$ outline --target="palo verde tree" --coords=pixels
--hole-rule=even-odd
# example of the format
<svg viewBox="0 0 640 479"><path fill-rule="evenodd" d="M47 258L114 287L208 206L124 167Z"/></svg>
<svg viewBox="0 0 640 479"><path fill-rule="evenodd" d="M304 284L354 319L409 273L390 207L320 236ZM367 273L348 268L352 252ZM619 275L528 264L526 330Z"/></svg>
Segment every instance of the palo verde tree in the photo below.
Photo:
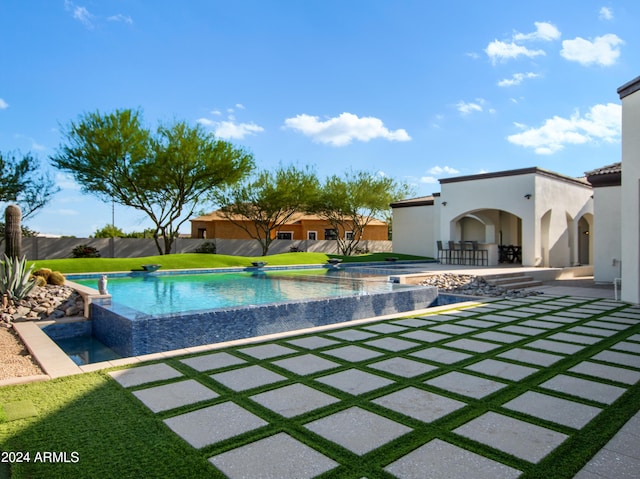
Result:
<svg viewBox="0 0 640 479"><path fill-rule="evenodd" d="M385 216L389 209L391 203L407 196L410 192L410 188L404 183L400 183L389 177L365 171L350 171L343 175L334 175L327 177L313 206L312 210L321 217L328 221L336 232L339 251L345 255L354 254L361 239L364 230L368 224L378 216ZM352 232L348 237L347 231Z"/></svg>
<svg viewBox="0 0 640 479"><path fill-rule="evenodd" d="M0 203L14 203L20 208L23 220L33 215L41 208L45 206L58 189L48 175L42 172L42 168L38 159L29 153L24 155L14 152L4 154L0 151Z"/></svg>
<svg viewBox="0 0 640 479"><path fill-rule="evenodd" d="M314 172L308 168L300 169L294 166L278 167L275 171L262 170L250 179L225 190L214 193L212 198L221 208L221 212L225 218L245 231L251 238L255 239L261 244L263 256L267 255L270 245L275 238L277 230L289 221L296 212L305 212L318 191L319 182Z"/></svg>
<svg viewBox="0 0 640 479"><path fill-rule="evenodd" d="M92 194L105 201L111 201L143 211L154 224L154 237L159 254L169 254L180 227L192 214L195 208L211 191L231 185L245 177L254 167L253 156L242 149L214 137L199 126L192 127L183 122L175 122L152 131L143 126L140 111L125 109L106 114L98 112L86 114L63 130L64 141L50 161L55 167L72 175L86 193Z"/></svg>

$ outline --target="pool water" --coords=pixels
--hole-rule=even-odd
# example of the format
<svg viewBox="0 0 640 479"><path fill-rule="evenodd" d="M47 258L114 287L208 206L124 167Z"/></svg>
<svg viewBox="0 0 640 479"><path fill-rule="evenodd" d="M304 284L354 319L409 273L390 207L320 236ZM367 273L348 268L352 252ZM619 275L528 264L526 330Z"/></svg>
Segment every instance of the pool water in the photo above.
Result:
<svg viewBox="0 0 640 479"><path fill-rule="evenodd" d="M55 343L78 365L82 365L112 360L121 358L121 356L92 336L79 336L75 337L55 339Z"/></svg>
<svg viewBox="0 0 640 479"><path fill-rule="evenodd" d="M150 315L181 313L189 311L207 310L223 308L345 296L360 295L390 291L397 286L389 282L386 277L364 278L357 274L326 270L308 270L303 273L288 274L281 271L250 273L221 273L158 275L153 274L130 277L110 277L107 286L113 302ZM72 280L86 286L97 288L97 279Z"/></svg>

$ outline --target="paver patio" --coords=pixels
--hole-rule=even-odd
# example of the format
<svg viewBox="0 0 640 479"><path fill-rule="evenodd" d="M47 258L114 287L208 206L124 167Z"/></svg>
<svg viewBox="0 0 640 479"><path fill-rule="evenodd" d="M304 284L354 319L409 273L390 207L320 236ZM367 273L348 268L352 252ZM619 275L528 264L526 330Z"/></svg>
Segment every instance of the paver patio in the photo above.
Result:
<svg viewBox="0 0 640 479"><path fill-rule="evenodd" d="M461 310L347 326L246 346L237 346L108 373L182 439L206 458L214 469L228 478L394 477L403 479L442 478L516 478L534 471L548 460L566 460L566 455L578 453L569 446L583 434L593 434L603 413L624 403L628 391L640 382L640 312L613 301L543 295L519 300L500 300ZM616 471L624 478L631 466L640 467L640 450L617 438L592 459L584 458L585 467L562 477L588 479ZM638 444L639 418L629 435ZM624 468L619 461L628 454Z"/></svg>

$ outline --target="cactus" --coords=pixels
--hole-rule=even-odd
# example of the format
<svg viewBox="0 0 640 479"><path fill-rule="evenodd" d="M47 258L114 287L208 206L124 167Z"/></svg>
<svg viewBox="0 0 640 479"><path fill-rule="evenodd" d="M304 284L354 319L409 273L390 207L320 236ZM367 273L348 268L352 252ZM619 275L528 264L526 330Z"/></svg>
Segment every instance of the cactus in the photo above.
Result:
<svg viewBox="0 0 640 479"><path fill-rule="evenodd" d="M54 271L49 275L48 280L48 284L55 285L63 285L65 282L65 278L63 274L58 271Z"/></svg>
<svg viewBox="0 0 640 479"><path fill-rule="evenodd" d="M35 281L31 279L31 273L33 265L27 269L26 264L26 258L18 259L14 259L5 255L4 261L0 263L0 295L6 295L9 300L19 300L27 296L36 285Z"/></svg>
<svg viewBox="0 0 640 479"><path fill-rule="evenodd" d="M5 255L10 258L17 260L21 257L21 243L22 239L21 220L21 209L16 205L8 205L5 211Z"/></svg>

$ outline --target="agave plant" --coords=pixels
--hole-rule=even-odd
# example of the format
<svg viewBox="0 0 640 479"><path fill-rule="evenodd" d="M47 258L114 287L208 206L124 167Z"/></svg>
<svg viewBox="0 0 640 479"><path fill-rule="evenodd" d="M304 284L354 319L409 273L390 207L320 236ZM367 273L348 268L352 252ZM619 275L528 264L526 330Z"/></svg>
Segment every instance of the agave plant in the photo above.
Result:
<svg viewBox="0 0 640 479"><path fill-rule="evenodd" d="M36 282L31 279L31 274L33 265L27 269L26 262L26 257L19 259L10 258L5 253L4 261L0 262L0 295L6 295L9 300L19 300L27 296L35 286Z"/></svg>

